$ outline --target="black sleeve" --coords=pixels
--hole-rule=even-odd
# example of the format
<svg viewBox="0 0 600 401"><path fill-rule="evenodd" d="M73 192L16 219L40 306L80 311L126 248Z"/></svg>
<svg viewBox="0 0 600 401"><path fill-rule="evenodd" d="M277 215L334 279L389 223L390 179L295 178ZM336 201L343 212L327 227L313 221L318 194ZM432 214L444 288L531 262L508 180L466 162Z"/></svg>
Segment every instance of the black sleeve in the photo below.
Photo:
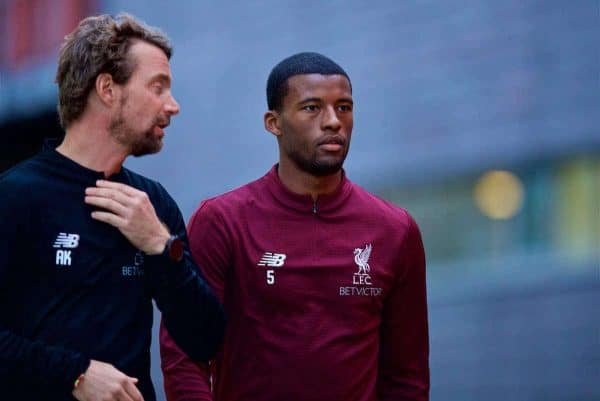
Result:
<svg viewBox="0 0 600 401"><path fill-rule="evenodd" d="M88 358L77 352L60 347L55 347L17 335L10 327L10 317L16 313L14 302L7 294L12 293L8 289L22 288L26 283L20 281L16 272L23 266L23 259L28 251L27 225L31 222L29 220L28 194L18 190L10 184L5 176L0 176L0 236L0 386L12 377L53 393L69 395L72 391L75 379L86 370L90 362Z"/></svg>
<svg viewBox="0 0 600 401"><path fill-rule="evenodd" d="M178 263L163 255L148 256L149 277L152 281L153 293L157 306L161 311L164 324L170 334L179 347L193 359L197 361L206 362L214 357L222 341L225 328L225 316L222 306L202 276L199 269L191 257L184 221L177 206L170 196L165 192L165 201L166 207L163 220L172 234L176 234L184 241L184 259Z"/></svg>

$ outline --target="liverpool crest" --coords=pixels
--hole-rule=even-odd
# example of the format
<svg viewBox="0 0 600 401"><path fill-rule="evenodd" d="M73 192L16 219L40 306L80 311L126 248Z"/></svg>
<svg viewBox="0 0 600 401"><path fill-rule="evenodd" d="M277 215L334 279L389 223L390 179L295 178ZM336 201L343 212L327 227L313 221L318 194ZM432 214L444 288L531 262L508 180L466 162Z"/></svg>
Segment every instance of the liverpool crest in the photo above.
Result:
<svg viewBox="0 0 600 401"><path fill-rule="evenodd" d="M372 250L372 244L368 244L363 248L354 248L354 260L358 267L358 272L354 273L353 280L353 284L362 284L371 285L371 278L369 274L370 268L368 261Z"/></svg>

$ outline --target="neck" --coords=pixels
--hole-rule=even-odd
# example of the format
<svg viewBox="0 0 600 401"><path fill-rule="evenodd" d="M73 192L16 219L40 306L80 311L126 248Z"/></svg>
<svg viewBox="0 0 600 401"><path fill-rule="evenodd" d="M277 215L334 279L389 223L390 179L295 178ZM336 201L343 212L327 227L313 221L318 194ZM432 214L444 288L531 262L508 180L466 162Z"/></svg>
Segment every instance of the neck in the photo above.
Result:
<svg viewBox="0 0 600 401"><path fill-rule="evenodd" d="M128 154L126 149L112 138L107 129L98 128L103 126L97 122L83 120L74 122L67 128L65 137L61 145L57 147L57 151L66 157L87 168L96 171L103 172L106 178L120 171L123 163Z"/></svg>
<svg viewBox="0 0 600 401"><path fill-rule="evenodd" d="M341 170L331 175L325 176L315 176L299 169L291 163L286 163L281 159L278 168L278 175L283 184L292 192L303 195L310 195L315 202L320 195L324 195L334 192L338 187L342 178L342 172Z"/></svg>

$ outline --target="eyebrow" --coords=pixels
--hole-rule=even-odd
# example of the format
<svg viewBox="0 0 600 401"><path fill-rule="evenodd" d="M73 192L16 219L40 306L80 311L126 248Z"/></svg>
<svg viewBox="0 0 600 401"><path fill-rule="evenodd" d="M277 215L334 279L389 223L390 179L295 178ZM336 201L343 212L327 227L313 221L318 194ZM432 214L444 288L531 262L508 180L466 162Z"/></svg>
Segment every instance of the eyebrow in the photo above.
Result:
<svg viewBox="0 0 600 401"><path fill-rule="evenodd" d="M302 100L297 104L300 105L313 102L322 102L322 99L317 97L310 97L312 98L307 98ZM352 98L351 98L344 97L339 99L335 102L340 102L353 104L353 102Z"/></svg>
<svg viewBox="0 0 600 401"><path fill-rule="evenodd" d="M163 81L161 82L168 84L166 85L170 85L171 81L171 79L169 75L163 73L159 73L157 74L151 78L150 82Z"/></svg>

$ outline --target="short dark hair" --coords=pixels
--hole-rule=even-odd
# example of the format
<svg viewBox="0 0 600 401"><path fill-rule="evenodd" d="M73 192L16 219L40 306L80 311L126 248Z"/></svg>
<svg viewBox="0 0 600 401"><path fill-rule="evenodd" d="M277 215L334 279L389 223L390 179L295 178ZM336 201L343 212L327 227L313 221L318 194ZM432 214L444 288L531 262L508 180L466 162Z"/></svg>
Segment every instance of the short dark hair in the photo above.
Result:
<svg viewBox="0 0 600 401"><path fill-rule="evenodd" d="M269 110L280 110L283 104L283 100L287 93L288 89L287 81L291 77L296 75L311 74L334 75L342 75L346 77L351 87L350 79L345 70L332 60L321 54L313 52L303 52L291 56L283 60L272 69L267 80L267 102Z"/></svg>
<svg viewBox="0 0 600 401"><path fill-rule="evenodd" d="M84 112L89 94L94 86L97 76L102 73L109 73L117 84L126 84L137 64L127 54L135 38L156 46L162 50L169 60L172 53L172 47L168 39L160 30L146 25L129 14L122 13L114 17L107 15L94 16L83 19L75 30L66 36L60 51L57 71L55 80L58 85L59 94L58 109L61 124L65 129Z"/></svg>

